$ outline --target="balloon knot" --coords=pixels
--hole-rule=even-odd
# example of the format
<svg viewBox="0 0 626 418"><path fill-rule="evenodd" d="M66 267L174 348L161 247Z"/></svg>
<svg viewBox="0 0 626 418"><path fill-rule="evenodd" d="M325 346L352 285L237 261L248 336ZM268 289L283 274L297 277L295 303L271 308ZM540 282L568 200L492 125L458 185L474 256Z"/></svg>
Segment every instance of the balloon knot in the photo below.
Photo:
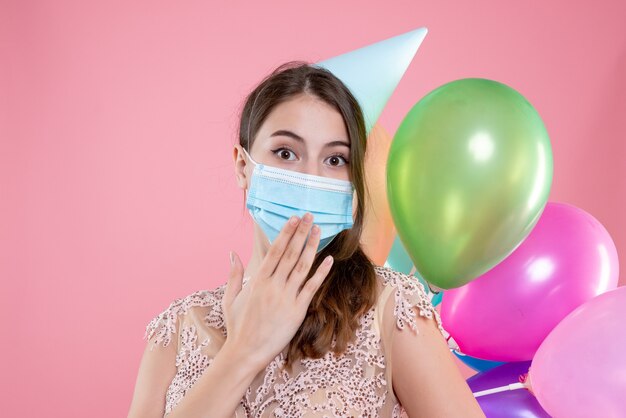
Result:
<svg viewBox="0 0 626 418"><path fill-rule="evenodd" d="M528 372L521 375L519 375L519 382L523 384L525 389L527 389L531 394L535 395L534 391L533 391L529 377L529 373Z"/></svg>

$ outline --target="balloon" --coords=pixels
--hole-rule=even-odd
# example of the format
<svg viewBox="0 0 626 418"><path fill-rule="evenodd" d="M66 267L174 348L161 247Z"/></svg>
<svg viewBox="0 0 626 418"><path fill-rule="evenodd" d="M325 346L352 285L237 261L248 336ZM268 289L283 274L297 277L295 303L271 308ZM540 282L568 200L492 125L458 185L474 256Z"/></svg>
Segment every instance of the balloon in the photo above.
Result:
<svg viewBox="0 0 626 418"><path fill-rule="evenodd" d="M551 417L541 406L533 394L527 390L522 388L477 397L477 401L487 418L530 418L534 417L547 418ZM518 383L520 375L527 373L530 365L530 361L507 363L484 372L479 373L469 378L467 382L470 388L474 393L485 390L491 389L508 385L512 383Z"/></svg>
<svg viewBox="0 0 626 418"><path fill-rule="evenodd" d="M410 274L414 266L412 261L410 257L406 252L399 237L397 234L394 240L389 254L387 260L388 265L395 270L401 272L405 274Z"/></svg>
<svg viewBox="0 0 626 418"><path fill-rule="evenodd" d="M441 316L444 327L453 337L463 353L485 359L497 361L518 361L531 360L541 343L555 326L569 313L588 300L617 286L619 274L617 251L609 234L599 221L585 211L569 204L549 202L531 233L511 255L482 276L460 288L447 290L444 295L441 308Z"/></svg>
<svg viewBox="0 0 626 418"><path fill-rule="evenodd" d="M387 164L387 191L393 220L401 240L420 274L429 282L442 289L460 287L487 271L511 253L531 231L547 201L552 180L553 168L551 145L543 122L531 104L515 90L501 83L489 79L468 78L453 81L435 89L413 106L402 121L392 141Z"/></svg>
<svg viewBox="0 0 626 418"><path fill-rule="evenodd" d="M431 287L425 279L418 274L420 273L414 270L413 274L423 285L426 291L426 293L430 300L433 306L437 306L442 300L443 294L443 290L438 290L438 291L431 289Z"/></svg>
<svg viewBox="0 0 626 418"><path fill-rule="evenodd" d="M532 361L528 377L533 391L539 402L547 412L555 417L580 418L594 417L615 418L626 416L626 357L623 350L626 345L626 287L622 286L593 298L580 306L564 318L550 333L542 343Z"/></svg>
<svg viewBox="0 0 626 418"><path fill-rule="evenodd" d="M375 124L367 140L367 147L364 164L365 168L365 178L367 189L370 193L367 197L362 238L362 248L375 265L383 265L390 251L396 233L387 200L386 183L386 165L388 153L392 138L381 125Z"/></svg>
<svg viewBox="0 0 626 418"><path fill-rule="evenodd" d="M453 354L466 365L474 370L481 372L489 370L499 366L507 363L482 359L475 357L470 356L456 350L452 350Z"/></svg>
<svg viewBox="0 0 626 418"><path fill-rule="evenodd" d="M426 280L421 277L414 267L412 261L403 246L398 236L396 234L392 247L385 264L395 270L406 274L415 275L419 281L423 284L433 306L440 304L443 296L443 291L439 289L433 290Z"/></svg>

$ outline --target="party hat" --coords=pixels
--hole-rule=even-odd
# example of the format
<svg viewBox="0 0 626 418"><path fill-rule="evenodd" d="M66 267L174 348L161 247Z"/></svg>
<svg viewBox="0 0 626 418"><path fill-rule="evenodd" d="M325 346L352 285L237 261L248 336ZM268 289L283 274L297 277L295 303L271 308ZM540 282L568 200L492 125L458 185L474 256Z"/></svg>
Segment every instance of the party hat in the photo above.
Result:
<svg viewBox="0 0 626 418"><path fill-rule="evenodd" d="M372 44L319 62L314 65L328 69L348 87L359 103L363 111L367 135L378 119L390 97L402 78L428 31L426 27L422 27Z"/></svg>

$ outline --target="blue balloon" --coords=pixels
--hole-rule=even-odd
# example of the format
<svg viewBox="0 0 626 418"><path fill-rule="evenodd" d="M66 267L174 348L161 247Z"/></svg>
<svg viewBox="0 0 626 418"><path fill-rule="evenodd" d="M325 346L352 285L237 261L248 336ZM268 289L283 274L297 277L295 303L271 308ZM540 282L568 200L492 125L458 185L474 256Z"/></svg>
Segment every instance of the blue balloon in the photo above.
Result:
<svg viewBox="0 0 626 418"><path fill-rule="evenodd" d="M406 274L410 274L413 267L413 262L407 253L398 235L396 235L389 254L387 260L387 264L393 269L399 272Z"/></svg>
<svg viewBox="0 0 626 418"><path fill-rule="evenodd" d="M433 306L436 306L442 302L443 294L443 290L442 290L434 296L432 300Z"/></svg>
<svg viewBox="0 0 626 418"><path fill-rule="evenodd" d="M404 247L398 235L396 235L386 262L386 265L397 271L407 274L411 274L411 272L414 268L413 262ZM413 274L424 286L427 293L432 302L433 306L437 306L442 300L443 294L443 290L439 291L432 291L427 281L416 271Z"/></svg>
<svg viewBox="0 0 626 418"><path fill-rule="evenodd" d="M460 360L466 365L474 370L480 372L489 370L501 365L505 364L507 362L494 361L482 359L475 357L473 357L457 351L458 350L452 350L456 357Z"/></svg>

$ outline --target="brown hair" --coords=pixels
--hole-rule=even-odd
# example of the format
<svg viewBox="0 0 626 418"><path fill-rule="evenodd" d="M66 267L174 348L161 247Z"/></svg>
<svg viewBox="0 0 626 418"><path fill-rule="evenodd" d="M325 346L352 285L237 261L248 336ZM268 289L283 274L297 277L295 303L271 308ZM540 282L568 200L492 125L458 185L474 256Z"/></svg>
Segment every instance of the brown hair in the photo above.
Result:
<svg viewBox="0 0 626 418"><path fill-rule="evenodd" d="M376 298L376 275L371 261L362 249L360 242L364 217L366 187L364 173L364 160L366 148L366 132L363 113L357 101L343 82L326 69L311 65L304 61L289 61L277 67L247 96L241 114L239 130L239 144L249 152L255 137L264 121L275 106L302 93L313 95L335 108L343 117L350 140L350 157L349 174L356 193L357 205L353 227L341 232L316 255L306 280L310 278L324 258L330 254L334 257L334 263L326 278L312 299L303 322L290 342L285 366L290 370L294 361L305 357L320 358L330 350L337 354L344 353L348 343L353 341L359 324L359 317L364 314L374 305Z"/></svg>

